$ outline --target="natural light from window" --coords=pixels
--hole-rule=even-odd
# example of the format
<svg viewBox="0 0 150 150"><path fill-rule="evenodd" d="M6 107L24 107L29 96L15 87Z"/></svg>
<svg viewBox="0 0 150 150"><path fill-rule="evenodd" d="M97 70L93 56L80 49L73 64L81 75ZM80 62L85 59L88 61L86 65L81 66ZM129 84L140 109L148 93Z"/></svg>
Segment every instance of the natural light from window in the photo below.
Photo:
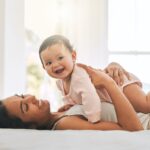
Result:
<svg viewBox="0 0 150 150"><path fill-rule="evenodd" d="M150 2L149 0L109 0L108 7L108 46L110 54L109 57L109 61L115 61L119 62L126 68L130 71L136 74L142 81L146 83L150 83L150 72L149 67L146 67L149 65L150 57L150 41L149 43L150 35Z"/></svg>

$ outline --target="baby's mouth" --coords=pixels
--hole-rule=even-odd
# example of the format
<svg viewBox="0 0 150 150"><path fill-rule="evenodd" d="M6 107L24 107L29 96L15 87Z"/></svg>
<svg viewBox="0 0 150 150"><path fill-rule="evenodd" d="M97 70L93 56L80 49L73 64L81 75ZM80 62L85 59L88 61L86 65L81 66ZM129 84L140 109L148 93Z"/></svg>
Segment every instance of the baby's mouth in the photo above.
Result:
<svg viewBox="0 0 150 150"><path fill-rule="evenodd" d="M59 74L63 72L64 70L64 68L59 68L61 69L58 69L54 71L56 73L54 74Z"/></svg>

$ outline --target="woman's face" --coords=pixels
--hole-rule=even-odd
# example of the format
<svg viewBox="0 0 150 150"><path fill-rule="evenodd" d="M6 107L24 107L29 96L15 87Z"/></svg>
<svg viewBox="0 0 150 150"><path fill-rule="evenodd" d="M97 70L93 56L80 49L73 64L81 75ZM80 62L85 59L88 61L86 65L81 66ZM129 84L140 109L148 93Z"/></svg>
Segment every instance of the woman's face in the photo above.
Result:
<svg viewBox="0 0 150 150"><path fill-rule="evenodd" d="M32 122L36 124L37 125L42 125L48 122L50 117L50 106L48 101L46 100L38 100L34 97L36 96L28 95L20 95L22 96L17 95L16 96L12 96L7 98L7 99L3 101L3 103L6 108L9 115L9 116L14 117L20 118L23 122Z"/></svg>

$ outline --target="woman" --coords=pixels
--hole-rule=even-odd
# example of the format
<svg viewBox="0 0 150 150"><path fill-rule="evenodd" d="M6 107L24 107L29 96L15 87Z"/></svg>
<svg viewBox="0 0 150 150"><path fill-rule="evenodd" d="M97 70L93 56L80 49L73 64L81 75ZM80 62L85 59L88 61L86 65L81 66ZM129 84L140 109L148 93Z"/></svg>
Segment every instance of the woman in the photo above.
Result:
<svg viewBox="0 0 150 150"><path fill-rule="evenodd" d="M122 130L134 131L143 130L142 125L133 108L131 104L118 87L114 80L102 71L83 66L87 71L91 77L94 85L98 87L102 87L106 88L112 99L114 107L116 112L117 118L114 122L106 119L108 117L103 117L103 121L93 124L87 121L87 118L81 113L82 109L82 106L74 106L71 108L74 112L73 113L68 111L51 113L50 110L49 102L45 100L37 100L34 96L28 95L20 95L22 96L17 95L6 98L2 103L1 101L0 110L0 126L3 127L29 128L44 129L48 129L63 130L67 129L80 130ZM12 120L15 119L18 124L14 126L10 120ZM109 104L111 108L110 114L112 110L114 114L113 105ZM4 124L7 120L9 124ZM73 110L77 108L77 111Z"/></svg>

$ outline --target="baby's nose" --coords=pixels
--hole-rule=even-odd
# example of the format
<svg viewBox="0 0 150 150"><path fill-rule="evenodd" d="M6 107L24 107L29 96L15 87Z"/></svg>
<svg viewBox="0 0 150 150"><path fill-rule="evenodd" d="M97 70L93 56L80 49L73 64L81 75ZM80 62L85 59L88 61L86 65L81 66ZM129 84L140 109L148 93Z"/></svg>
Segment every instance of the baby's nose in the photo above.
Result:
<svg viewBox="0 0 150 150"><path fill-rule="evenodd" d="M55 67L59 66L59 63L58 62L54 62L53 61L52 66Z"/></svg>

